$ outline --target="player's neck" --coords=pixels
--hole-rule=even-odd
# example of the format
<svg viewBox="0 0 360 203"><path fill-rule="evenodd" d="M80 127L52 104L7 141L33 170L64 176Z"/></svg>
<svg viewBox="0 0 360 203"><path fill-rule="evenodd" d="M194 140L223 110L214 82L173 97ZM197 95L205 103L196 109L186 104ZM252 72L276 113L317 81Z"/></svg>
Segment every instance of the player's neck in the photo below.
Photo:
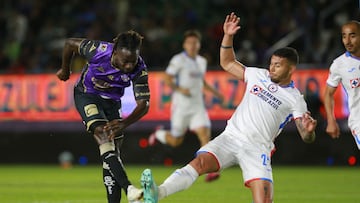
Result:
<svg viewBox="0 0 360 203"><path fill-rule="evenodd" d="M186 55L190 58L195 59L197 55L197 53L190 53L185 51Z"/></svg>
<svg viewBox="0 0 360 203"><path fill-rule="evenodd" d="M290 87L291 86L293 82L292 81L290 77L289 79L288 79L278 82L278 85L282 87Z"/></svg>

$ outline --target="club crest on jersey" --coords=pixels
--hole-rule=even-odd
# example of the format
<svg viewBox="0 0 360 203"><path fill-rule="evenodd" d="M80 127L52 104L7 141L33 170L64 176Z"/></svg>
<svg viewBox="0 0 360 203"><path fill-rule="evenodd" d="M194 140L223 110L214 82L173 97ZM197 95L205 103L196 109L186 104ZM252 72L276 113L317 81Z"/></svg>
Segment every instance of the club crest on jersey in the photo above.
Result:
<svg viewBox="0 0 360 203"><path fill-rule="evenodd" d="M355 88L360 86L360 78L354 78L356 79L351 79L350 82L352 88Z"/></svg>
<svg viewBox="0 0 360 203"><path fill-rule="evenodd" d="M102 51L103 52L107 50L107 44L101 44L99 48L101 52Z"/></svg>
<svg viewBox="0 0 360 203"><path fill-rule="evenodd" d="M121 76L122 81L127 82L131 79L127 76L129 75L124 74L122 75Z"/></svg>
<svg viewBox="0 0 360 203"><path fill-rule="evenodd" d="M254 85L252 89L250 91L251 93L256 95L262 91L262 88L260 86L256 85Z"/></svg>
<svg viewBox="0 0 360 203"><path fill-rule="evenodd" d="M282 103L278 98L274 96L270 90L269 91L260 87L261 86L255 85L250 89L250 93L254 95L262 100L268 104L272 107L277 110L280 106Z"/></svg>
<svg viewBox="0 0 360 203"><path fill-rule="evenodd" d="M273 93L277 91L278 90L278 86L274 84L270 84L268 87L268 90Z"/></svg>

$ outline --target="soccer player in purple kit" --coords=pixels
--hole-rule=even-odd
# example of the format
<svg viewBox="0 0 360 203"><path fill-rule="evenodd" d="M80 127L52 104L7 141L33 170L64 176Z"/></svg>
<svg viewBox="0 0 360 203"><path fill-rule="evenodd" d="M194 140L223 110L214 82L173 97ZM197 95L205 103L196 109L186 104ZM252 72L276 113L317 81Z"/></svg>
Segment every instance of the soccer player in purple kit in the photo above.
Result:
<svg viewBox="0 0 360 203"><path fill-rule="evenodd" d="M148 112L149 106L150 93L148 83L148 73L146 64L140 55L140 49L143 37L138 33L134 31L128 31L119 34L114 40L114 43L80 38L69 38L66 40L63 52L61 69L58 70L57 75L59 79L65 81L69 79L71 73L70 66L74 54L77 54L85 58L87 62L83 68L80 76L74 88L74 95L75 105L82 118L88 132L92 133L99 146L100 155L103 162L103 179L107 194L108 203L119 203L121 199L121 189L123 189L127 195L129 202L138 202L142 195L142 190L135 187L130 183L120 158L120 147L122 142L124 129L141 118ZM136 107L126 118L122 118L121 113L121 98L124 94L124 89L132 84L133 86L134 95L136 102Z"/></svg>

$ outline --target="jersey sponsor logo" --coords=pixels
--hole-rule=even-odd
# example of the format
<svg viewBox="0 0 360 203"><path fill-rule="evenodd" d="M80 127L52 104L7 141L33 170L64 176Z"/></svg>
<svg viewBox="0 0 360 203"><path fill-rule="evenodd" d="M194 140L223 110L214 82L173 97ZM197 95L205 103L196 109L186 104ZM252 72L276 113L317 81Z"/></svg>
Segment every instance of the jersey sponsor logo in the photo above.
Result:
<svg viewBox="0 0 360 203"><path fill-rule="evenodd" d="M275 109L278 109L282 102L274 96L271 92L264 89L257 85L255 85L251 88L250 93L255 95L261 99L265 102L267 103Z"/></svg>
<svg viewBox="0 0 360 203"><path fill-rule="evenodd" d="M135 97L146 97L150 96L150 92L136 92L135 95Z"/></svg>
<svg viewBox="0 0 360 203"><path fill-rule="evenodd" d="M122 81L127 82L131 79L127 76L129 75L124 74L120 76L122 80Z"/></svg>
<svg viewBox="0 0 360 203"><path fill-rule="evenodd" d="M348 72L352 72L356 70L356 69L357 68L353 67L349 69L348 68Z"/></svg>
<svg viewBox="0 0 360 203"><path fill-rule="evenodd" d="M101 44L99 48L101 49L99 50L103 52L107 50L107 44Z"/></svg>
<svg viewBox="0 0 360 203"><path fill-rule="evenodd" d="M99 114L99 112L96 105L94 104L88 104L90 105L86 105L84 108L85 113L87 117L93 116L94 115Z"/></svg>
<svg viewBox="0 0 360 203"><path fill-rule="evenodd" d="M203 73L199 71L193 72L195 71L191 72L190 71L190 76L193 78L202 78L203 77Z"/></svg>
<svg viewBox="0 0 360 203"><path fill-rule="evenodd" d="M93 82L94 86L95 89L100 90L101 90L111 87L111 84L103 80L95 78L96 77L92 77L91 80Z"/></svg>
<svg viewBox="0 0 360 203"><path fill-rule="evenodd" d="M355 88L360 86L360 78L354 78L356 79L351 79L350 82L352 88Z"/></svg>

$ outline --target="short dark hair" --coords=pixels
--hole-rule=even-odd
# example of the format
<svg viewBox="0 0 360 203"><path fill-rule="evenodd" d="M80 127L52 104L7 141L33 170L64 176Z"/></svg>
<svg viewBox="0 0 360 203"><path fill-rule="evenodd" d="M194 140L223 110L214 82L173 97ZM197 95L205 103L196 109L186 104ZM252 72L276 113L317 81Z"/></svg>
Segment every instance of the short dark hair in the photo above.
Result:
<svg viewBox="0 0 360 203"><path fill-rule="evenodd" d="M342 25L344 26L351 25L355 25L356 26L358 31L360 30L360 22L355 20L350 20L352 21L349 21Z"/></svg>
<svg viewBox="0 0 360 203"><path fill-rule="evenodd" d="M118 34L115 39L114 37L113 43L114 41L114 48L116 49L125 48L133 51L141 48L142 42L143 36L142 36L138 33L135 31L131 30Z"/></svg>
<svg viewBox="0 0 360 203"><path fill-rule="evenodd" d="M202 38L202 37L199 31L197 30L191 29L193 30L189 30L185 31L183 39L185 41L186 38L191 37L195 37L199 39L200 42Z"/></svg>
<svg viewBox="0 0 360 203"><path fill-rule="evenodd" d="M278 56L284 58L286 58L291 64L295 65L299 63L299 56L297 50L291 47L285 47L283 48L277 49L273 54L273 55Z"/></svg>

